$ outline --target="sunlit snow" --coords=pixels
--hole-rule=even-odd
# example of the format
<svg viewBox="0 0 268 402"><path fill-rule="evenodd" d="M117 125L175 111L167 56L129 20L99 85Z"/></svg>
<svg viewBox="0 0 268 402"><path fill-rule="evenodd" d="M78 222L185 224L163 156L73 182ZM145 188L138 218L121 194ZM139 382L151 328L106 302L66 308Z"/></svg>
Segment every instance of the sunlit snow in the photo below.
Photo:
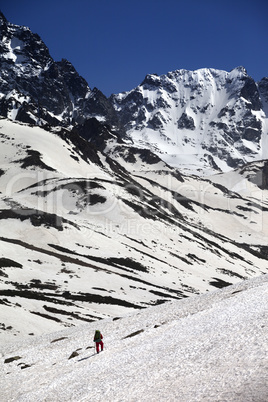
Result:
<svg viewBox="0 0 268 402"><path fill-rule="evenodd" d="M191 402L195 401L264 402L268 401L268 337L267 324L268 276L266 275L215 292L159 306L149 308L136 314L131 314L116 320L105 320L26 341L1 347L1 397L3 401L23 401L27 402L48 401L149 401L170 401ZM93 338L95 329L100 329L104 337L104 351L97 355L94 349Z"/></svg>

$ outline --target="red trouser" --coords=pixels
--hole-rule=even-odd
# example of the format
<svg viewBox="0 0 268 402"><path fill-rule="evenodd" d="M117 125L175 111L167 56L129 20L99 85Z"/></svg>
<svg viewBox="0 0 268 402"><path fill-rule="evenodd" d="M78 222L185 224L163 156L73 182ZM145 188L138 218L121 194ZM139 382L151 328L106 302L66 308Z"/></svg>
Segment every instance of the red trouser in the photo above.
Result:
<svg viewBox="0 0 268 402"><path fill-rule="evenodd" d="M101 351L103 351L103 341L98 341L100 342L96 342L96 350L98 354L99 352L99 346L101 346Z"/></svg>

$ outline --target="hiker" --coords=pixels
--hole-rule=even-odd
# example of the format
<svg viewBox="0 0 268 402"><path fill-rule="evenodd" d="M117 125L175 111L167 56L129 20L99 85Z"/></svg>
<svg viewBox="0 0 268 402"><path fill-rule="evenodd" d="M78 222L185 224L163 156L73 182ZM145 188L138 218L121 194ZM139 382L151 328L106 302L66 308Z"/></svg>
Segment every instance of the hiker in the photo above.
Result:
<svg viewBox="0 0 268 402"><path fill-rule="evenodd" d="M99 352L99 346L101 346L101 351L103 351L103 346L104 348L103 340L102 342L103 337L100 331L96 329L94 337L94 341L96 344L96 350L98 354Z"/></svg>

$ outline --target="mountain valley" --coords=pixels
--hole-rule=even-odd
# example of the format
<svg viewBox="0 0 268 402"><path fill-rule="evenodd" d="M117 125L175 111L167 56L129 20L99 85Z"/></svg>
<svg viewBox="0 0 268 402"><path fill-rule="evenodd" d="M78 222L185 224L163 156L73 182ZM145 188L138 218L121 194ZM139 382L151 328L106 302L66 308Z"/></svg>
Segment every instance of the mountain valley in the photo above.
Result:
<svg viewBox="0 0 268 402"><path fill-rule="evenodd" d="M162 76L148 75L141 85L131 91L106 98L97 87L92 90L67 59L55 63L40 37L26 28L9 23L1 13L0 139L1 143L0 162L0 301L1 307L0 338L7 343L19 337L28 337L110 317L114 319L136 310L207 292L267 273L268 265L268 162L267 147L268 78L256 84L241 66L229 72L203 68L196 71L177 70Z"/></svg>

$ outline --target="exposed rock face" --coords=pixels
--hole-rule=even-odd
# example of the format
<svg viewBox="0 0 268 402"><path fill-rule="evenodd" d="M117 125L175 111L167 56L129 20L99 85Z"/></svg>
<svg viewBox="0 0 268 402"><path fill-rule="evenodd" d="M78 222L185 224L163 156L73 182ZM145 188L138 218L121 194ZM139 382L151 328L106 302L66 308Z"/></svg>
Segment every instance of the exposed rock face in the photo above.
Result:
<svg viewBox="0 0 268 402"><path fill-rule="evenodd" d="M255 82L252 78L248 77L245 80L245 84L241 90L241 96L245 98L249 103L249 108L257 111L261 110L262 105L260 99L260 94L259 94L257 86Z"/></svg>
<svg viewBox="0 0 268 402"><path fill-rule="evenodd" d="M266 77L265 77L258 83L258 87L262 100L262 107L267 106L268 102L268 78Z"/></svg>
<svg viewBox="0 0 268 402"><path fill-rule="evenodd" d="M178 121L178 128L181 129L187 129L194 130L195 128L194 121L192 117L187 115L184 111L179 120Z"/></svg>
<svg viewBox="0 0 268 402"><path fill-rule="evenodd" d="M117 132L111 132L110 127L100 122L96 118L86 119L83 124L76 126L73 130L74 133L81 136L93 145L97 149L103 151L105 150L108 141L111 140L116 141L116 143L120 144L123 142L121 138Z"/></svg>

